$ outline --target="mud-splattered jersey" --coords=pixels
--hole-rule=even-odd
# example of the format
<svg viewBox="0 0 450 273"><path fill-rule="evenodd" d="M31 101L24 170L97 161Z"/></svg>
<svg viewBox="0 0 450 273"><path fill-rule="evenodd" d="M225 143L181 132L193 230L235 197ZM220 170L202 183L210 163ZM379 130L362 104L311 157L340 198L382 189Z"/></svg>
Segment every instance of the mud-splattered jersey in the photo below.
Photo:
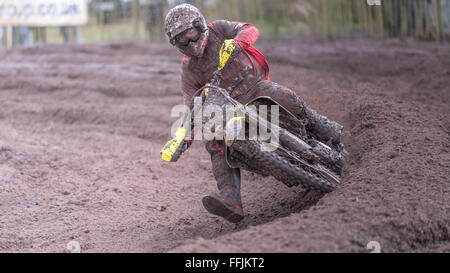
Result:
<svg viewBox="0 0 450 273"><path fill-rule="evenodd" d="M214 71L216 71L219 63L219 51L225 39L234 39L240 46L242 51L225 71L222 78L220 87L230 90L232 98L238 98L245 93L258 82L269 79L269 68L265 57L257 50L252 45L257 39L259 35L258 29L250 23L232 22L220 20L208 24L209 35L205 52L201 58L191 58L185 55L182 62L182 90L185 104L188 104L196 91L210 81Z"/></svg>

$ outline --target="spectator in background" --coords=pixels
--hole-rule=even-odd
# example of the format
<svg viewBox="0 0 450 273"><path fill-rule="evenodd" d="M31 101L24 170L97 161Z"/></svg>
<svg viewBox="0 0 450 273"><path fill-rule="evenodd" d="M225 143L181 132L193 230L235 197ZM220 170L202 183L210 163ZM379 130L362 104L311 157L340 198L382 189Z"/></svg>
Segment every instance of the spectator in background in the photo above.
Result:
<svg viewBox="0 0 450 273"><path fill-rule="evenodd" d="M160 0L150 0L147 5L147 9L145 21L146 30L147 30L151 41L155 41L164 40L164 31L163 27L164 23L164 2L166 1Z"/></svg>
<svg viewBox="0 0 450 273"><path fill-rule="evenodd" d="M31 43L30 32L29 27L25 26L20 26L22 27L13 27L13 32L15 43L15 44L24 45L30 45Z"/></svg>
<svg viewBox="0 0 450 273"><path fill-rule="evenodd" d="M78 26L70 27L72 26L62 26L64 27L60 27L60 30L62 37L63 35L64 43L67 43L66 44L71 42L70 30L72 30L73 38L73 42L77 44L81 44L82 42L82 40L80 32L80 27Z"/></svg>
<svg viewBox="0 0 450 273"><path fill-rule="evenodd" d="M46 28L44 27L34 27L32 28L33 38L33 43L41 44L45 44L46 42Z"/></svg>

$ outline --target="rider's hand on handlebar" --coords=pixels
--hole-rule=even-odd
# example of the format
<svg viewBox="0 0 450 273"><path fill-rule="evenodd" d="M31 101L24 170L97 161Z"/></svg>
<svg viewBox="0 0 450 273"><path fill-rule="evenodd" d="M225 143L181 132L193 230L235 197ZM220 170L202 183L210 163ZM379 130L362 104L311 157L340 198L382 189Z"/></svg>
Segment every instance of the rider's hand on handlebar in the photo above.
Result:
<svg viewBox="0 0 450 273"><path fill-rule="evenodd" d="M234 60L235 57L240 53L241 49L238 43L233 39L228 39L223 42L223 43L220 50L219 56L220 60L218 69L219 71L221 70Z"/></svg>

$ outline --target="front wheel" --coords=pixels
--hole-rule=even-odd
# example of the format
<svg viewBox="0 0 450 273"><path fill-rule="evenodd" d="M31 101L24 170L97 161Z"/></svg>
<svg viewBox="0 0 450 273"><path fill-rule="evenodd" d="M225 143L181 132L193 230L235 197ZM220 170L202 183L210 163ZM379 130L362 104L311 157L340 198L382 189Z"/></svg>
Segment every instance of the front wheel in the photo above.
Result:
<svg viewBox="0 0 450 273"><path fill-rule="evenodd" d="M253 140L236 140L232 145L233 148L242 154L256 166L285 184L289 187L300 185L310 189L325 193L333 191L337 186L336 184L310 173L295 165L282 156L274 152L264 150L261 142Z"/></svg>

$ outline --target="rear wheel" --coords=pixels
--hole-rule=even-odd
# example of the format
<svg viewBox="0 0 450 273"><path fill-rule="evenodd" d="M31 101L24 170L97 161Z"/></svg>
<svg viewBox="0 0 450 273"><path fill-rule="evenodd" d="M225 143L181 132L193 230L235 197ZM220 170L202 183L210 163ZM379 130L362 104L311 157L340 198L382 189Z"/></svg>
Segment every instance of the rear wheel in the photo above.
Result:
<svg viewBox="0 0 450 273"><path fill-rule="evenodd" d="M250 161L260 168L288 186L289 187L301 185L307 188L326 193L332 191L336 188L336 184L310 173L304 170L298 166L290 162L284 157L274 152L264 150L261 142L253 140L237 140L232 145L233 148L245 156Z"/></svg>

